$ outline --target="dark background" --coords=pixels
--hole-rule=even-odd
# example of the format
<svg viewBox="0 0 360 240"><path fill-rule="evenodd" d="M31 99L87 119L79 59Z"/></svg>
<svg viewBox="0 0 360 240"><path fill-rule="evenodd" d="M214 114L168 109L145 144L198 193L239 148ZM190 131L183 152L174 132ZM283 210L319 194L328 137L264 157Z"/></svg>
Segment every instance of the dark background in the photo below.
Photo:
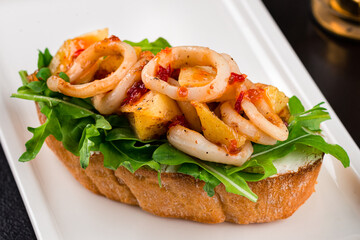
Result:
<svg viewBox="0 0 360 240"><path fill-rule="evenodd" d="M356 118L360 116L360 103L359 99L360 91L360 42L352 41L334 36L326 32L318 26L312 18L309 0L304 1L272 0L263 0L264 3L304 65L351 135L357 144L360 145L360 124L356 124L357 120ZM20 195L1 146L0 146L0 239L36 239L35 235Z"/></svg>

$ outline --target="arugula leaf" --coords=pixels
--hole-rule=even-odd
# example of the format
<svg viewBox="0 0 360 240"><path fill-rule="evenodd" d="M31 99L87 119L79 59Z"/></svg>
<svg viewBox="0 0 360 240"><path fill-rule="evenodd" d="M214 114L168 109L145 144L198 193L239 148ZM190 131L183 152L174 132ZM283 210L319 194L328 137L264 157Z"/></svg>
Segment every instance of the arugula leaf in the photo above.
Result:
<svg viewBox="0 0 360 240"><path fill-rule="evenodd" d="M232 193L243 196L247 198L251 201L256 202L258 198L258 196L254 193L252 191L249 187L245 180L238 174L233 174L231 175L227 174L225 167L222 165L218 165L210 162L200 161L197 161L199 165L215 177L225 185L226 191Z"/></svg>
<svg viewBox="0 0 360 240"><path fill-rule="evenodd" d="M62 72L60 72L59 75L59 77L66 81L66 82L70 82L70 78L69 77L66 73Z"/></svg>
<svg viewBox="0 0 360 240"><path fill-rule="evenodd" d="M94 137L96 137L100 135L100 133L97 128L93 125L92 124L88 124L84 129L82 137L80 141L80 145L81 147L79 153L80 151L80 163L81 167L85 169L88 166L90 157L92 151L96 150L95 146Z"/></svg>
<svg viewBox="0 0 360 240"><path fill-rule="evenodd" d="M39 50L38 53L38 69L40 69L44 67L48 67L49 66L52 59L53 58L48 49L47 47L44 51L44 53Z"/></svg>
<svg viewBox="0 0 360 240"><path fill-rule="evenodd" d="M130 124L128 120L125 116L121 115L111 115L106 117L107 121L112 125L110 126L117 127L122 127L127 128L131 125Z"/></svg>
<svg viewBox="0 0 360 240"><path fill-rule="evenodd" d="M244 170L248 167L257 167L262 169L263 173L255 175L240 173L248 181L258 181L274 174L276 174L276 170L271 161L280 158L295 150L297 144L301 144L313 147L325 153L331 154L338 159L342 163L344 167L348 167L350 160L345 150L338 145L329 144L318 134L320 131L320 123L331 118L324 108L320 106L324 103L318 104L308 111L304 111L304 107L296 96L289 99L289 105L290 111L293 115L289 118L289 136L287 140L283 141L278 141L275 145L265 146L267 145L253 144L254 150L250 160L240 167L231 167L226 170L229 175Z"/></svg>
<svg viewBox="0 0 360 240"><path fill-rule="evenodd" d="M305 109L300 100L295 96L294 96L290 98L288 103L290 112L291 115L294 116L304 112L305 110Z"/></svg>
<svg viewBox="0 0 360 240"><path fill-rule="evenodd" d="M41 95L26 93L16 93L11 95L11 97L19 98L28 100L32 100L36 102L42 102L47 103L51 106L57 106L59 103L59 106L61 114L66 115L70 115L74 117L75 119L78 118L94 115L95 113L87 109L71 103L57 98L49 97Z"/></svg>
<svg viewBox="0 0 360 240"><path fill-rule="evenodd" d="M141 146L139 147L135 146L135 141L126 141L122 142L119 141L115 142L104 142L100 144L100 150L104 156L104 166L111 169L116 170L119 166L123 166L133 173L141 167L146 166L159 172L160 168L160 164L148 157L152 155L149 152L153 153L154 147L150 145L146 146Z"/></svg>
<svg viewBox="0 0 360 240"><path fill-rule="evenodd" d="M36 75L37 78L41 81L45 81L51 76L51 72L49 68L45 67L44 67L40 69L39 70Z"/></svg>
<svg viewBox="0 0 360 240"><path fill-rule="evenodd" d="M26 93L20 93L12 94L12 97L14 97L31 100L39 102L42 111L47 109L51 109L50 113L46 114L47 120L44 125L40 126L36 132L38 137L28 143L29 147L21 159L25 159L30 160L34 158L43 144L46 137L51 134L53 135L61 133L62 139L61 139L65 148L74 154L80 156L80 165L85 169L88 165L89 159L91 152L97 150L99 147L103 133L98 130L109 130L112 128L109 122L104 117L78 105L72 103L61 99L44 96L30 91L29 87ZM32 147L34 141L37 142L36 148ZM51 121L52 119L56 120L56 127ZM20 91L25 91L23 87ZM33 132L36 130L28 129Z"/></svg>
<svg viewBox="0 0 360 240"><path fill-rule="evenodd" d="M115 170L123 163L122 159L126 159L126 154L116 149L111 142L104 142L100 144L100 151L104 156L104 165L105 167L110 169Z"/></svg>
<svg viewBox="0 0 360 240"><path fill-rule="evenodd" d="M290 139L293 143L302 144L313 147L325 153L330 154L336 158L342 163L344 167L348 167L350 163L349 157L344 149L340 146L336 144L329 144L317 133L321 133L320 125L323 121L331 119L328 112L326 112L326 109L320 106L324 103L323 102L318 104L311 109L300 113L295 111L298 109L304 109L299 99L294 95L289 101L290 112L295 113L290 119L289 124L290 135L287 141Z"/></svg>
<svg viewBox="0 0 360 240"><path fill-rule="evenodd" d="M53 110L45 106L42 108L42 112L47 116L47 118L46 122L42 125L36 128L33 128L29 127L28 129L32 134L33 132L33 137L28 141L27 141L25 145L26 147L26 152L25 152L20 156L19 161L24 162L34 159L39 152L45 140L50 134L54 135L57 140L61 141L62 139L62 134L60 130L60 125L58 120L55 116L54 118Z"/></svg>
<svg viewBox="0 0 360 240"><path fill-rule="evenodd" d="M132 46L136 46L141 47L142 51L150 51L155 55L163 49L164 49L167 47L171 47L171 46L164 38L160 37L158 39L153 42L149 42L149 40L148 39L144 39L141 41L136 43L131 41L125 40L124 41Z"/></svg>
<svg viewBox="0 0 360 240"><path fill-rule="evenodd" d="M137 162L141 162L148 161L152 159L153 152L159 147L159 145L151 144L140 144L136 141L132 140L133 141L117 141L113 142L117 147L120 151L124 152L129 157ZM135 166L135 169L139 168Z"/></svg>
<svg viewBox="0 0 360 240"><path fill-rule="evenodd" d="M97 114L93 114L93 116L95 120L95 127L101 129L108 130L112 129L112 127L108 121L101 115Z"/></svg>
<svg viewBox="0 0 360 240"><path fill-rule="evenodd" d="M76 119L74 119L68 116L63 116L60 118L61 126L61 130L63 134L63 138L62 142L65 148L69 151L73 153L74 155L79 156L80 144L84 129L90 124L93 124L93 119L88 117L84 118Z"/></svg>
<svg viewBox="0 0 360 240"><path fill-rule="evenodd" d="M165 143L155 150L153 155L153 159L161 164L174 165L179 165L185 163L190 163L195 164L199 166L210 174L224 184L227 191L233 193L246 197L252 201L256 202L257 197L251 190L243 178L237 174L230 175L226 173L224 165L207 162L201 160L197 160L174 148L168 143ZM208 195L213 194L213 188L209 191L209 187L215 187L215 182L210 179L204 190L207 190ZM208 180L209 178L204 178L201 180Z"/></svg>
<svg viewBox="0 0 360 240"><path fill-rule="evenodd" d="M124 140L138 140L138 139L132 129L128 127L118 127L120 128L115 128L110 131L109 132L106 137L106 141Z"/></svg>
<svg viewBox="0 0 360 240"><path fill-rule="evenodd" d="M326 142L325 141L320 135L315 135L307 133L306 135L306 132L303 127L303 130L297 129L298 130L300 135L301 130L304 137L300 138L295 142L301 144L302 144L313 147L327 154L329 154L333 156L339 160L345 168L350 166L350 160L348 155L344 149L340 146L337 144L330 144Z"/></svg>
<svg viewBox="0 0 360 240"><path fill-rule="evenodd" d="M108 132L106 139L107 141L126 140L135 140L142 143L161 142L166 142L166 140L164 139L158 139L144 140L140 140L136 135L130 126L131 125L126 125L128 126L115 128Z"/></svg>
<svg viewBox="0 0 360 240"><path fill-rule="evenodd" d="M205 170L201 168L197 165L189 163L185 163L180 166L180 167L177 171L177 172L193 176L196 180L197 179L201 180L205 182L205 184L203 188L207 193L210 197L214 196L215 192L214 188L221 183L220 182L216 177L209 173Z"/></svg>
<svg viewBox="0 0 360 240"><path fill-rule="evenodd" d="M79 106L91 111L96 109L94 107L91 103L91 99L87 98L89 99L73 98L72 98L68 101L73 104Z"/></svg>
<svg viewBox="0 0 360 240"><path fill-rule="evenodd" d="M29 88L36 93L41 93L47 89L47 86L45 81L34 81L27 84L28 89Z"/></svg>
<svg viewBox="0 0 360 240"><path fill-rule="evenodd" d="M22 81L23 86L26 86L28 84L28 80L27 78L28 74L27 71L23 70L19 71L19 74Z"/></svg>
<svg viewBox="0 0 360 240"><path fill-rule="evenodd" d="M277 156L284 156L293 151L293 150L294 149L286 151L286 150L282 153L277 155L273 154L270 159L265 158L268 156L265 156L259 159L260 158L252 158L239 167L235 167L231 166L226 169L227 174L231 175L235 173L239 174L242 177L247 181L253 182L262 180L277 173L277 170L273 164L273 160L277 159ZM252 169L252 170L256 169L256 173L248 173L248 169ZM281 152L282 150L278 151Z"/></svg>
<svg viewBox="0 0 360 240"><path fill-rule="evenodd" d="M301 126L302 126L314 131L320 132L320 124L324 121L331 119L328 113L325 108L321 107L321 105L325 103L323 102L316 105L311 109L307 111L305 111L303 106L300 101L296 96L294 96L289 99L289 108L291 115L289 119L289 129L291 130L292 127L300 122ZM302 110L302 112L298 111Z"/></svg>

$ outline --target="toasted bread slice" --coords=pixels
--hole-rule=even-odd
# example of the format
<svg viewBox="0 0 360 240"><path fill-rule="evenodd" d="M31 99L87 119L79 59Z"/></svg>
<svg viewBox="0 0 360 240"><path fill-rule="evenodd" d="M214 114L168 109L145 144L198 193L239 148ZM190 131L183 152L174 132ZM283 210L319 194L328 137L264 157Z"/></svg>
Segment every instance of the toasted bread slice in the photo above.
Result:
<svg viewBox="0 0 360 240"><path fill-rule="evenodd" d="M268 222L286 218L292 215L313 193L316 180L322 164L322 155L301 167L296 171L291 171L256 182L248 182L249 186L258 197L258 201L255 203L242 196L226 192L225 187L221 184L215 188L215 193L214 197L209 197L203 189L204 182L195 179L191 176L179 173L161 173L162 187L158 184L157 172L142 167L133 174L121 166L115 171L103 167L103 155L99 153L91 155L89 167L85 170L80 167L79 158L65 149L61 142L57 141L53 136L49 136L46 141L49 147L64 164L74 177L85 187L95 193L103 195L107 198L131 205L138 205L144 210L156 215L164 217L181 218L204 223L220 223L225 221L242 224ZM45 123L46 117L38 111L39 118L41 123Z"/></svg>

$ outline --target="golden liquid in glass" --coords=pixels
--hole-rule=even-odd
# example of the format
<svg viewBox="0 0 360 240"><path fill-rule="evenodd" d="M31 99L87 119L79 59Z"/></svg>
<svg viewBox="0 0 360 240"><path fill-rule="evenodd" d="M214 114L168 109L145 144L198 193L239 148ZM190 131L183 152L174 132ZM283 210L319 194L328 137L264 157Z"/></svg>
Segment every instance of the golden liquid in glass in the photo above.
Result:
<svg viewBox="0 0 360 240"><path fill-rule="evenodd" d="M330 0L330 5L332 9L336 11L339 15L339 17L349 20L360 22L360 0Z"/></svg>

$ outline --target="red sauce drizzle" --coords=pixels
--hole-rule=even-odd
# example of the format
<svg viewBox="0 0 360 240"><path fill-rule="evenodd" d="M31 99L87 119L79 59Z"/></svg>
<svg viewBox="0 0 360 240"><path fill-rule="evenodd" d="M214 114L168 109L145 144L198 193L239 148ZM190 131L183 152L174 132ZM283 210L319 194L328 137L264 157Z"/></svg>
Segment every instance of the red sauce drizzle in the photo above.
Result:
<svg viewBox="0 0 360 240"><path fill-rule="evenodd" d="M107 39L111 41L119 42L121 40L117 37L118 36L112 35Z"/></svg>
<svg viewBox="0 0 360 240"><path fill-rule="evenodd" d="M167 47L166 48L161 50L158 54L171 54L172 50L171 48Z"/></svg>
<svg viewBox="0 0 360 240"><path fill-rule="evenodd" d="M283 120L284 125L287 127L289 127L289 125L287 121Z"/></svg>
<svg viewBox="0 0 360 240"><path fill-rule="evenodd" d="M73 59L77 58L85 49L80 49L76 51L75 51L73 55L72 56Z"/></svg>
<svg viewBox="0 0 360 240"><path fill-rule="evenodd" d="M263 99L264 90L262 89L250 89L246 91L246 98L250 100L251 102L255 102L261 99L262 97Z"/></svg>
<svg viewBox="0 0 360 240"><path fill-rule="evenodd" d="M227 146L227 150L229 154L237 154L239 152L239 148L237 146L237 140L233 139L232 138L229 142L231 143Z"/></svg>
<svg viewBox="0 0 360 240"><path fill-rule="evenodd" d="M177 115L177 116L173 118L168 126L168 128L170 128L174 126L179 125L186 127L188 127L187 121L186 120L184 116L185 115Z"/></svg>
<svg viewBox="0 0 360 240"><path fill-rule="evenodd" d="M180 71L179 67L178 69L173 69L170 76L172 77L170 78L178 79L179 77Z"/></svg>
<svg viewBox="0 0 360 240"><path fill-rule="evenodd" d="M246 74L242 74L240 75L233 72L231 72L228 83L231 84L235 83L236 82L244 82L247 76Z"/></svg>
<svg viewBox="0 0 360 240"><path fill-rule="evenodd" d="M239 114L242 109L241 104L241 103L245 94L243 90L239 95L235 103L235 106L234 108Z"/></svg>
<svg viewBox="0 0 360 240"><path fill-rule="evenodd" d="M168 78L171 74L171 69L170 65L165 68L159 65L158 71L157 74L158 78L166 82L168 81Z"/></svg>
<svg viewBox="0 0 360 240"><path fill-rule="evenodd" d="M188 94L188 89L186 87L182 86L178 89L178 96L181 97L186 97Z"/></svg>
<svg viewBox="0 0 360 240"><path fill-rule="evenodd" d="M139 81L135 83L127 90L127 96L123 101L121 105L122 106L128 104L133 104L139 100L143 95L149 91L149 89L147 89L142 81Z"/></svg>

